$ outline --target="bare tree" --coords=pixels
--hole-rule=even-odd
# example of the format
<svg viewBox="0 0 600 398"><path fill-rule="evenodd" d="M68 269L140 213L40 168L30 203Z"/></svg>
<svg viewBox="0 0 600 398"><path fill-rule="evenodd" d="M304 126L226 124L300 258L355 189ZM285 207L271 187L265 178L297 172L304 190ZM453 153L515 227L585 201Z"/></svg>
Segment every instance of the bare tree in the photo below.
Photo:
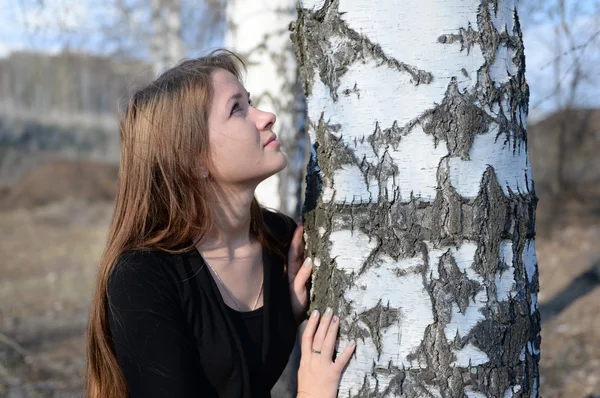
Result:
<svg viewBox="0 0 600 398"><path fill-rule="evenodd" d="M149 57L153 66L154 73L158 74L181 60L185 54L185 49L182 28L182 5L180 0L153 0L149 2L141 1L134 2L122 0L115 0L114 5L118 15L114 20L109 22L106 31L110 32L114 25L126 24L131 36L135 37L137 45L147 49ZM117 37L111 39L122 41L123 37ZM118 42L118 46L123 46L122 42Z"/></svg>
<svg viewBox="0 0 600 398"><path fill-rule="evenodd" d="M537 87L540 92L546 89L544 95L532 103L532 110L542 114L553 113L549 118L551 123L544 122L532 129L536 134L532 138L535 149L532 156L538 177L539 191L543 200L551 203L549 211L553 216L549 219L554 222L558 220L567 201L574 199L582 203L587 194L580 190L589 184L589 179L581 179L583 170L594 167L594 157L584 156L584 147L596 140L594 133L594 110L590 109L589 96L599 75L596 66L600 58L600 29L598 24L600 17L593 11L600 11L600 1L562 0L552 0L544 2L537 2L525 0L523 9L531 25L545 24L545 30L553 32L545 38L535 37L536 42L545 42L546 47L545 52L551 56L540 69L528 72L534 74L540 74L536 80L541 80L541 74L550 75L546 87ZM551 73L545 72L551 67Z"/></svg>
<svg viewBox="0 0 600 398"><path fill-rule="evenodd" d="M543 96L531 104L531 110L535 111L551 102L554 109L565 109L569 107L582 107L586 98L582 98L580 90L585 83L593 83L593 79L599 75L594 61L600 60L597 55L600 49L600 0L552 0L541 2L533 0L523 0L521 6L526 22L533 31L535 27L544 26L539 30L544 37L535 37L535 41L545 43L545 49L536 48L531 51L547 50L549 55L547 61L540 67L541 71L528 71L536 73L541 72L548 68L553 68L552 84L548 85ZM541 91L542 87L536 88Z"/></svg>
<svg viewBox="0 0 600 398"><path fill-rule="evenodd" d="M225 0L153 0L149 1L137 0L86 0L74 3L61 0L21 0L10 4L10 16L17 18L27 40L33 44L49 42L53 45L71 50L127 58L134 57L152 61L157 72L187 56L194 56L222 41L224 33L224 14Z"/></svg>

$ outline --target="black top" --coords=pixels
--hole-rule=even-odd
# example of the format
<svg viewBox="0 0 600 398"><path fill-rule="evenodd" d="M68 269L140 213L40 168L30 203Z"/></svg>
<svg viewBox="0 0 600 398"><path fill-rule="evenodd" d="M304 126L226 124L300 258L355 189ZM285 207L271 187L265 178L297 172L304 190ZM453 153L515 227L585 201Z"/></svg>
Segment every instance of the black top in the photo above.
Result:
<svg viewBox="0 0 600 398"><path fill-rule="evenodd" d="M240 312L228 307L236 332L238 333L249 370L252 396L259 396L266 395L262 390L262 386L266 384L264 379L265 375L264 372L269 370L264 369L264 364L262 360L263 322L264 322L263 311L262 307L253 311L247 312Z"/></svg>
<svg viewBox="0 0 600 398"><path fill-rule="evenodd" d="M132 398L200 397L255 398L270 397L270 391L284 369L294 345L297 325L292 313L287 276L284 271L283 258L263 248L264 287L263 307L248 313L241 313L230 308L224 302L215 282L197 249L181 254L170 254L158 251L132 250L120 256L110 276L108 285L109 307L107 313L112 342ZM282 242L281 253L287 253L296 223L285 216L263 211L265 223Z"/></svg>

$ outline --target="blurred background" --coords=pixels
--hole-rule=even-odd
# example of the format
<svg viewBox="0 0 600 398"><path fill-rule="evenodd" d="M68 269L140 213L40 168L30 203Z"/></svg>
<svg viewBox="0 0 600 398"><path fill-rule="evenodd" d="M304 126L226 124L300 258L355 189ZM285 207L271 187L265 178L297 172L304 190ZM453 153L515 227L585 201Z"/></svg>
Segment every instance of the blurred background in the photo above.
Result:
<svg viewBox="0 0 600 398"><path fill-rule="evenodd" d="M116 115L116 101L136 85L149 80L175 57L199 55L226 42L226 0L79 0L0 0L0 397L79 397L84 369L84 336L96 265L104 246L116 185L119 149ZM542 314L541 395L545 397L595 397L600 391L600 155L600 0L520 0L520 16L526 50L528 80L530 87L529 148L538 200L537 245L540 273L540 310ZM284 380L279 397L287 387Z"/></svg>

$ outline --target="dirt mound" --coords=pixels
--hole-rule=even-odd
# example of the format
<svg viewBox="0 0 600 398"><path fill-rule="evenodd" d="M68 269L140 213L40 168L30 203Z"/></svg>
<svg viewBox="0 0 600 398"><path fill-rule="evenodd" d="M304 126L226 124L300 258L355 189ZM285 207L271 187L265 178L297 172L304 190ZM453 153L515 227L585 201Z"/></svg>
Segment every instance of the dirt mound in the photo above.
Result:
<svg viewBox="0 0 600 398"><path fill-rule="evenodd" d="M60 160L46 163L34 168L17 181L5 192L0 197L0 210L9 210L17 208L32 208L67 199L76 199L90 202L109 201L113 199L116 193L116 185L118 173L118 165L98 162L74 161Z"/></svg>
<svg viewBox="0 0 600 398"><path fill-rule="evenodd" d="M559 111L528 127L528 145L536 193L539 198L537 217L538 234L542 235L568 225L591 225L600 223L600 158L597 154L600 150L600 109L571 109Z"/></svg>

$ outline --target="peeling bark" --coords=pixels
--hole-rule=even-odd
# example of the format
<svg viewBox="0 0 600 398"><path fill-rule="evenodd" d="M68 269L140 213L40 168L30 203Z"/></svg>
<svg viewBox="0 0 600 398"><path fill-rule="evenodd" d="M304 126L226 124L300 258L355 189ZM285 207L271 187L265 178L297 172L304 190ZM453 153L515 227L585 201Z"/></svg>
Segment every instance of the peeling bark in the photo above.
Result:
<svg viewBox="0 0 600 398"><path fill-rule="evenodd" d="M303 169L307 146L305 135L305 103L300 83L298 68L288 30L296 15L296 0L262 0L251 2L244 0L227 0L227 24L226 46L237 52L247 61L248 73L246 87L251 94L254 106L277 115L277 119L274 129L288 159L288 165L285 170L261 183L255 192L260 204L277 209L292 215L300 213Z"/></svg>
<svg viewBox="0 0 600 398"><path fill-rule="evenodd" d="M314 257L316 266L311 294L313 308L333 307L341 319L340 343L356 339L359 346L340 383L340 397L538 397L539 381L540 320L537 305L538 279L535 251L535 196L527 150L526 120L529 93L525 78L525 57L515 1L505 0L404 0L401 7L394 2L349 0L302 1L292 31L308 106L308 129L313 143L307 173L307 188L304 209L308 256Z"/></svg>

